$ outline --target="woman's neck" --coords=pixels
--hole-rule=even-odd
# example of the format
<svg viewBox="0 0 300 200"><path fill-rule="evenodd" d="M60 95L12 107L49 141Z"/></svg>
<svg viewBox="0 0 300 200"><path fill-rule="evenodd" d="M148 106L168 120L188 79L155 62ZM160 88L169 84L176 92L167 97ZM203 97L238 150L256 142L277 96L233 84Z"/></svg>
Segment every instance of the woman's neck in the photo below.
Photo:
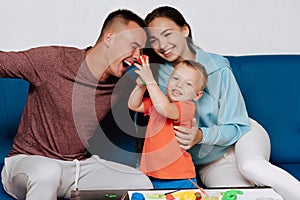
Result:
<svg viewBox="0 0 300 200"><path fill-rule="evenodd" d="M171 63L174 67L179 63L182 61L187 60L191 60L195 61L196 57L196 54L189 50L188 51L180 56L175 60L172 62Z"/></svg>

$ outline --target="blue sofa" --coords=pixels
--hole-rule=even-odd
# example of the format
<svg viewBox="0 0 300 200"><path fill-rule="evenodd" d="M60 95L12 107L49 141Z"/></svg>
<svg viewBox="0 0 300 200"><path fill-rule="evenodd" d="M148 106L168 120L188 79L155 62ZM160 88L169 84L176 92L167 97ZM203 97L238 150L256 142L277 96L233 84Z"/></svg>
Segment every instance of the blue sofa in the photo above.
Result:
<svg viewBox="0 0 300 200"><path fill-rule="evenodd" d="M232 69L240 86L250 116L258 121L268 131L271 140L272 148L270 161L274 164L286 170L300 180L300 95L299 91L300 83L300 55L264 55L258 56L255 55L251 56L227 56L231 64ZM10 150L14 136L17 130L19 120L27 97L28 83L22 80L4 79L0 79L0 166L2 170L4 158ZM110 154L112 160L127 164L126 162L133 162L135 158L124 158L124 155L120 155L116 152ZM0 200L12 199L3 190L1 184L0 189ZM134 140L128 137L124 139L127 140L126 144L134 145ZM115 136L119 141L121 137ZM134 150L134 146L128 149Z"/></svg>

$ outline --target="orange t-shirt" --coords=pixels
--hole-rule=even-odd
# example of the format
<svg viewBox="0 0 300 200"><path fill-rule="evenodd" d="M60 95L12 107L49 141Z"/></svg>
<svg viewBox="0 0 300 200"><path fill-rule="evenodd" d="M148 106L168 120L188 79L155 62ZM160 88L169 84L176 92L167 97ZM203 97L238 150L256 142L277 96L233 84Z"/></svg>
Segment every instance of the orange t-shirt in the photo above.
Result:
<svg viewBox="0 0 300 200"><path fill-rule="evenodd" d="M179 113L177 121L172 120L165 117L158 113L152 105L152 102L150 98L144 98L145 115L149 115L150 117L148 125L141 159L140 170L149 176L162 179L179 179L194 178L196 177L194 165L192 161L191 155L180 147L176 139L173 126L181 126L189 128L191 127L191 123L195 112L195 107L194 103L190 101L178 102L173 103L177 106Z"/></svg>

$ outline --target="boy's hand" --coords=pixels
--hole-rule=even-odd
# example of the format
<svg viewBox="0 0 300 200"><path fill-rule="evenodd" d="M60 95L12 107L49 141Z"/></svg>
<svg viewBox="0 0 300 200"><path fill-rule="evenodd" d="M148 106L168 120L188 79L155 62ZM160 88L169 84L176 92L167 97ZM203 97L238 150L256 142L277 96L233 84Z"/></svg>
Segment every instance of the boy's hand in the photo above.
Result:
<svg viewBox="0 0 300 200"><path fill-rule="evenodd" d="M139 75L142 80L146 85L152 83L156 83L156 82L153 76L150 66L149 61L149 57L145 55L141 55L143 56L140 56L140 60L142 64L141 65L137 64L135 65L137 68L138 69L134 71Z"/></svg>
<svg viewBox="0 0 300 200"><path fill-rule="evenodd" d="M140 87L145 87L146 85L144 81L142 80L140 76L138 76L136 80L136 84Z"/></svg>
<svg viewBox="0 0 300 200"><path fill-rule="evenodd" d="M147 58L148 60L148 56L147 55L143 55L139 57L137 61L138 63L138 64L142 65L142 62L141 57L145 62Z"/></svg>

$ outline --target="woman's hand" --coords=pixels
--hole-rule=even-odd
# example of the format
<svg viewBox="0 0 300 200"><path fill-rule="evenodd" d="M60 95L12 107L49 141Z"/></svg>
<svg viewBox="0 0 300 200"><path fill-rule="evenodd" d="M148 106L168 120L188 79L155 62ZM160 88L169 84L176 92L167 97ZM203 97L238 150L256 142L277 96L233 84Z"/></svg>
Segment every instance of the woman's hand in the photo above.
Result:
<svg viewBox="0 0 300 200"><path fill-rule="evenodd" d="M176 137L177 140L180 145L180 147L186 150L190 149L192 147L196 144L202 141L203 135L201 129L199 129L195 118L192 120L192 124L191 128L186 128L178 126L174 126L174 130Z"/></svg>

